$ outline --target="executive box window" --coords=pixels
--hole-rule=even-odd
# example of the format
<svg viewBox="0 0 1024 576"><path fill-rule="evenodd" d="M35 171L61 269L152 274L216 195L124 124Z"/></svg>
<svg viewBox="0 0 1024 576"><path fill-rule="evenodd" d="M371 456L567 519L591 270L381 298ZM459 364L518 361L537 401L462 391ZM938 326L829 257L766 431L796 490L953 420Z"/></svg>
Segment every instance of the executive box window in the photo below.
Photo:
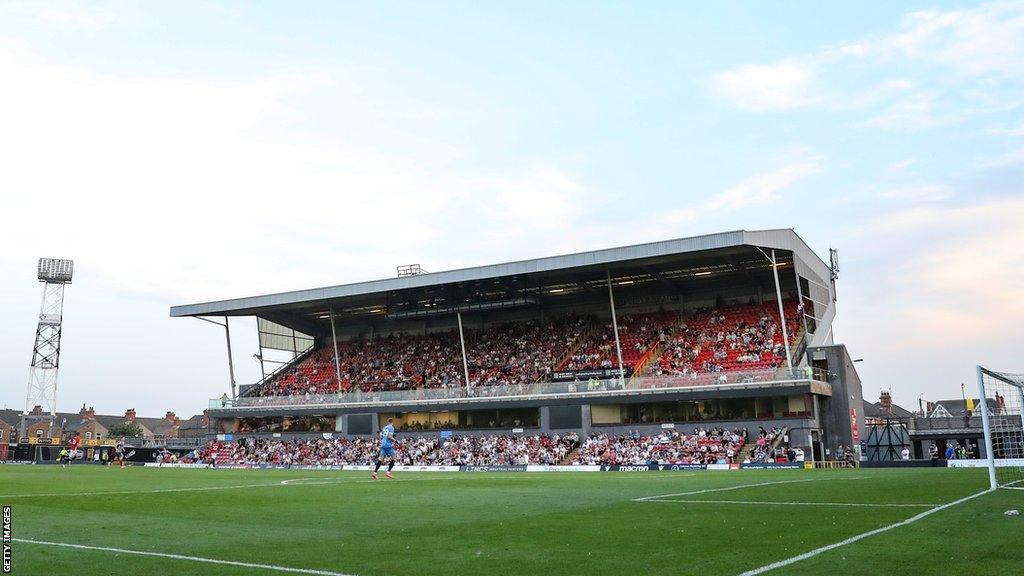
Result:
<svg viewBox="0 0 1024 576"><path fill-rule="evenodd" d="M539 408L511 408L513 409L458 411L430 411L399 413L380 413L380 426L385 426L388 417L394 418L394 425L397 431L422 431L441 430L515 428L538 427L540 423Z"/></svg>
<svg viewBox="0 0 1024 576"><path fill-rule="evenodd" d="M222 432L274 433L279 432L322 432L335 430L335 416L329 416L315 415L313 416L294 416L255 418L241 418L236 421L228 420L223 421L220 427Z"/></svg>
<svg viewBox="0 0 1024 576"><path fill-rule="evenodd" d="M812 404L809 395L708 400L704 401L686 401L609 405L591 405L592 424L599 425L645 424L652 423L715 421L780 418L810 417Z"/></svg>

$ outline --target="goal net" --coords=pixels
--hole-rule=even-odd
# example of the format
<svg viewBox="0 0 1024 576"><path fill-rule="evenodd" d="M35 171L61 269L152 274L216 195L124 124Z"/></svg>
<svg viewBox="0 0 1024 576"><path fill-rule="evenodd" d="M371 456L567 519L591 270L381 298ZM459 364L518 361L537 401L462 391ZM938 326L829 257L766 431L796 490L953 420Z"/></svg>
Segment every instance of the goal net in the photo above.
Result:
<svg viewBox="0 0 1024 576"><path fill-rule="evenodd" d="M985 434L985 438L991 487L1024 490L1024 374L1014 374L992 371L978 365L977 369L979 390L981 397L980 404L973 409L981 412Z"/></svg>

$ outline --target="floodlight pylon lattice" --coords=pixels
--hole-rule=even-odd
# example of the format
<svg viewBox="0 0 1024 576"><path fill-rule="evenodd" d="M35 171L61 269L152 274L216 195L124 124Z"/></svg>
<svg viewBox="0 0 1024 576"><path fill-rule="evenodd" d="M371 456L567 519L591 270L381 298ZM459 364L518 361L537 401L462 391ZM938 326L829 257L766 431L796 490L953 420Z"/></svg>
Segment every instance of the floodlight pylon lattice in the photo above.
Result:
<svg viewBox="0 0 1024 576"><path fill-rule="evenodd" d="M22 437L33 421L48 420L51 432L56 409L56 402L62 328L64 292L66 285L71 283L73 272L73 261L69 260L42 258L39 262L37 278L44 284L42 299L36 332L27 390L25 411L22 420ZM36 406L40 407L39 411L34 410Z"/></svg>
<svg viewBox="0 0 1024 576"><path fill-rule="evenodd" d="M1024 374L1014 374L992 371L978 365L977 370L979 391L981 396L980 406L975 407L982 411L990 484L991 489L1004 488L1024 490Z"/></svg>

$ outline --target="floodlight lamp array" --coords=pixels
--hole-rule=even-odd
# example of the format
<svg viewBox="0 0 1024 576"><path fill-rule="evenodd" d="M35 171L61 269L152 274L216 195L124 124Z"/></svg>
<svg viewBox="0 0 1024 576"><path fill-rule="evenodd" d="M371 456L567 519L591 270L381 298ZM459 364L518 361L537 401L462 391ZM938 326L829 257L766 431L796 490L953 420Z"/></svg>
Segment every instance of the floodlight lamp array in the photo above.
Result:
<svg viewBox="0 0 1024 576"><path fill-rule="evenodd" d="M73 261L65 259L39 258L37 279L42 282L57 283L71 283L73 274Z"/></svg>

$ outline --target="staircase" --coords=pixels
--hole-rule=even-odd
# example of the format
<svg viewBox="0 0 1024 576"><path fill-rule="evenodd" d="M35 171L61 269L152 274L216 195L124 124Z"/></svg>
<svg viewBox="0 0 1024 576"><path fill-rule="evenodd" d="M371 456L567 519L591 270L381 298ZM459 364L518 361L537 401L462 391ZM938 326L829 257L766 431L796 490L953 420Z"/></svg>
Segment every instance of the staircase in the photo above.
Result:
<svg viewBox="0 0 1024 576"><path fill-rule="evenodd" d="M792 366L797 367L803 358L807 346L806 337L806 333L803 327L801 326L792 338L791 350L792 356L791 358Z"/></svg>
<svg viewBox="0 0 1024 576"><path fill-rule="evenodd" d="M661 356L663 348L663 342L658 342L653 346L652 346L638 362L633 366L633 373L634 377L639 376L643 376L653 363L657 362Z"/></svg>
<svg viewBox="0 0 1024 576"><path fill-rule="evenodd" d="M562 370L576 352L585 344L586 344L595 333L599 325L592 321L588 328L579 335L569 348L555 364L554 371L558 371Z"/></svg>
<svg viewBox="0 0 1024 576"><path fill-rule="evenodd" d="M772 450L776 450L783 440L788 434L790 428L787 426L782 429L776 437L768 449Z"/></svg>
<svg viewBox="0 0 1024 576"><path fill-rule="evenodd" d="M743 446L736 456L734 462L744 462L747 458L751 456L753 451L756 446L756 441L747 441Z"/></svg>
<svg viewBox="0 0 1024 576"><path fill-rule="evenodd" d="M753 451L756 446L756 439L755 439L746 443L737 455L737 462L743 462L748 457L752 456ZM782 443L783 439L788 434L790 427L784 427L768 447L767 446L769 452L773 451Z"/></svg>

